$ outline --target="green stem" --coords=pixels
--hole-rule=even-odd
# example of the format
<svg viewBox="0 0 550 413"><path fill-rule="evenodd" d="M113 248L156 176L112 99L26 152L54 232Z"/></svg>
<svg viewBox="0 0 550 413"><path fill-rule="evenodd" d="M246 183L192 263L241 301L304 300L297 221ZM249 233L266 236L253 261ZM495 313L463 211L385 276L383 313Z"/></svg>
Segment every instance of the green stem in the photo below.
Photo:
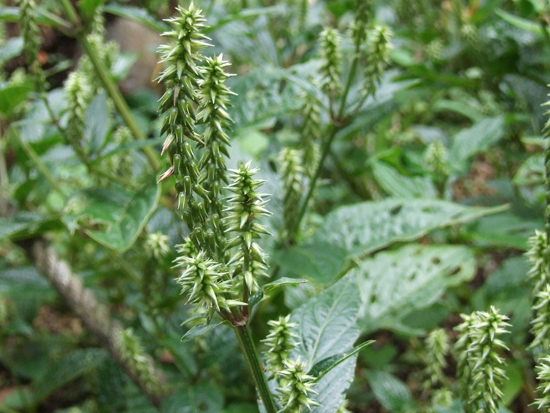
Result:
<svg viewBox="0 0 550 413"><path fill-rule="evenodd" d="M266 378L259 359L257 351L247 326L236 326L234 329L241 348L244 354L254 379L255 383L260 395L267 413L277 413L278 409L270 392Z"/></svg>

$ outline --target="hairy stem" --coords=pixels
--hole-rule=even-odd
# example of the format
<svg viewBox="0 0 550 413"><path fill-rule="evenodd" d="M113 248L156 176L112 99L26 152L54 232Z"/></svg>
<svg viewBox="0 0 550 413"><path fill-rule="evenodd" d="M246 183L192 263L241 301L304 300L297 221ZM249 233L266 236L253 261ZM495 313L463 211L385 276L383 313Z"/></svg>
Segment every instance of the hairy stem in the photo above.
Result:
<svg viewBox="0 0 550 413"><path fill-rule="evenodd" d="M234 328L236 334L241 348L244 354L254 379L256 385L267 413L277 413L278 409L273 399L273 397L269 389L267 381L259 359L257 351L247 326L238 326Z"/></svg>

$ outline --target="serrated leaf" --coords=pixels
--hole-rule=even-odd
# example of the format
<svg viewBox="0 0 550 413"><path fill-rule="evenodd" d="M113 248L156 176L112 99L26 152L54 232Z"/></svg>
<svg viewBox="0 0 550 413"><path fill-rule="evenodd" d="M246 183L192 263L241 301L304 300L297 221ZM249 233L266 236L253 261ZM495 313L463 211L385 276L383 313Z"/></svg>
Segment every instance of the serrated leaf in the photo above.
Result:
<svg viewBox="0 0 550 413"><path fill-rule="evenodd" d="M283 286L288 285L295 285L302 284L307 282L307 280L297 279L283 277L268 284L263 285L258 292L251 296L249 300L249 305L250 309L265 299L268 294L272 291Z"/></svg>
<svg viewBox="0 0 550 413"><path fill-rule="evenodd" d="M356 321L360 305L360 298L354 276L347 276L318 296L313 298L291 313L291 321L299 325L296 332L299 344L293 351L291 357L295 359L299 358L306 361L310 369L323 360L350 350L359 336L360 331L357 325ZM321 406L312 407L311 413L335 413L343 402L345 395L353 379L356 356L352 356L322 377L314 389L319 393L313 397Z"/></svg>
<svg viewBox="0 0 550 413"><path fill-rule="evenodd" d="M449 158L453 160L451 166L458 172L464 172L467 168L467 160L474 155L484 151L497 142L504 136L504 132L505 124L503 116L489 118L484 118L477 122L470 128L461 131L453 137L453 142L449 154Z"/></svg>
<svg viewBox="0 0 550 413"><path fill-rule="evenodd" d="M92 188L80 191L72 197L67 206L68 212L62 219L70 229L74 229L83 219L88 219L94 224L99 224L103 225L103 230L95 230L87 229L86 233L96 241L110 248L123 252L131 247L139 235L158 204L160 196L160 186L151 183L146 185L138 191L131 191L118 185L113 185L107 188Z"/></svg>
<svg viewBox="0 0 550 413"><path fill-rule="evenodd" d="M310 370L308 374L318 378L322 377L341 364L347 360L351 357L357 354L364 348L374 343L374 340L370 340L360 345L355 347L350 351L332 356L320 361Z"/></svg>
<svg viewBox="0 0 550 413"><path fill-rule="evenodd" d="M310 240L299 246L280 251L274 257L277 263L289 273L307 277L323 283L331 282L347 261L359 259L375 251L386 247L396 242L411 241L421 237L434 229L470 221L486 215L492 214L505 210L506 206L489 208L464 206L459 204L438 200L404 199L390 199L382 201L362 203L338 208L327 216L323 224Z"/></svg>
<svg viewBox="0 0 550 413"><path fill-rule="evenodd" d="M59 229L63 226L58 218L45 216L37 212L26 211L22 211L9 218L0 217L0 240L12 240L12 241L34 237L48 231Z"/></svg>
<svg viewBox="0 0 550 413"><path fill-rule="evenodd" d="M107 102L107 98L105 93L101 93L94 97L86 112L86 125L84 134L89 146L89 152L92 154L97 153L104 146L110 125L109 116L109 112Z"/></svg>
<svg viewBox="0 0 550 413"><path fill-rule="evenodd" d="M359 324L364 332L370 332L380 328L387 328L399 330L406 330L406 326L401 326L401 320L414 311L428 307L439 299L447 288L458 285L474 277L476 268L475 257L469 248L461 246L435 246L409 245L395 251L378 253L375 257L361 262L358 268L351 271L357 278L362 303L359 318Z"/></svg>
<svg viewBox="0 0 550 413"><path fill-rule="evenodd" d="M193 327L185 333L181 340L184 343L192 340L197 337L201 336L221 325L229 325L228 321L220 321L222 322L207 324L209 325L200 324Z"/></svg>
<svg viewBox="0 0 550 413"><path fill-rule="evenodd" d="M408 387L401 381L392 375L388 373L380 371L369 371L367 374L367 379L371 388L377 399L382 405L392 413L407 413L412 411L416 411L416 404Z"/></svg>

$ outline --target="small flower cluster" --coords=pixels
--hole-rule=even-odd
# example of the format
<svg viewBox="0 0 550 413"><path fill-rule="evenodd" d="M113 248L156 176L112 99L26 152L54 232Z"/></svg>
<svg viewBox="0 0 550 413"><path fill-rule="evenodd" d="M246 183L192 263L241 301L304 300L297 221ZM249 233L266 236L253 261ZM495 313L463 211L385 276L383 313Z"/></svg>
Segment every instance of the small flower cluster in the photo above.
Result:
<svg viewBox="0 0 550 413"><path fill-rule="evenodd" d="M169 237L161 232L154 232L156 233L148 234L146 242L146 246L148 250L154 258L159 259L165 256L170 250L168 243L169 241Z"/></svg>
<svg viewBox="0 0 550 413"><path fill-rule="evenodd" d="M429 334L425 340L426 352L426 366L425 373L428 378L424 385L425 388L431 389L438 383L444 382L445 378L443 371L447 365L446 357L450 349L450 341L448 336L444 329L436 329Z"/></svg>
<svg viewBox="0 0 550 413"><path fill-rule="evenodd" d="M272 320L267 323L271 327L270 332L267 337L263 341L268 347L267 356L269 368L274 372L282 371L285 368L284 361L288 359L291 352L297 344L293 339L297 336L292 331L297 325L290 322L290 314L285 317L281 316L278 320Z"/></svg>
<svg viewBox="0 0 550 413"><path fill-rule="evenodd" d="M468 395L465 407L466 413L475 413L479 412L490 413L497 413L500 400L504 397L500 388L506 377L502 367L505 362L500 353L502 349L507 349L505 343L497 337L508 332L509 325L506 321L507 317L501 314L492 306L488 312L477 312L469 316L463 316L465 321L457 328L461 335L456 347L459 358L459 383L462 389L462 393Z"/></svg>
<svg viewBox="0 0 550 413"><path fill-rule="evenodd" d="M316 393L313 389L315 385L315 378L307 374L307 363L298 359L298 360L287 359L283 361L284 369L276 373L280 380L281 386L280 390L282 395L282 399L284 404L284 411L290 413L301 413L305 407L310 410L312 406L319 404L310 398L311 393Z"/></svg>
<svg viewBox="0 0 550 413"><path fill-rule="evenodd" d="M391 49L391 45L390 41L392 36L390 29L386 26L376 26L369 35L368 50L364 72L365 80L364 89L367 95L374 95L381 81L385 66L388 64L389 58L389 53Z"/></svg>
<svg viewBox="0 0 550 413"><path fill-rule="evenodd" d="M424 156L424 160L428 170L432 172L438 176L446 176L449 174L448 159L448 152L445 146L441 140L437 139L429 144L425 152Z"/></svg>
<svg viewBox="0 0 550 413"><path fill-rule="evenodd" d="M335 97L341 88L341 66L342 62L341 45L341 40L340 35L336 29L332 28L326 28L320 35L322 61L321 72L324 76L323 81L323 88L330 96Z"/></svg>

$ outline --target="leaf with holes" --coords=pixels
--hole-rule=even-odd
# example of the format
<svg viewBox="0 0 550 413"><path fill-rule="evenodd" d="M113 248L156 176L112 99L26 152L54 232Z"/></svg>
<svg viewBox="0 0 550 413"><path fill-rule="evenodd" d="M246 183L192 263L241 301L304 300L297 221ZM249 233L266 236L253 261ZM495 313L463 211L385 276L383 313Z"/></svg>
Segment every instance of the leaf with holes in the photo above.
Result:
<svg viewBox="0 0 550 413"><path fill-rule="evenodd" d="M416 240L434 229L475 220L480 217L506 210L506 206L489 208L471 207L449 202L437 200L407 199L391 199L377 202L367 202L339 208L328 215L324 223L310 240L299 246L279 252L275 257L276 262L289 273L326 283L332 280L344 266L346 260L357 260L375 251L386 247L396 242Z"/></svg>
<svg viewBox="0 0 550 413"><path fill-rule="evenodd" d="M411 329L402 323L402 319L416 310L426 308L438 300L447 288L458 285L473 278L476 268L475 257L469 248L461 246L435 246L409 245L395 251L378 253L374 258L362 261L358 268L351 271L357 278L362 303L359 318L359 324L366 333L382 328L387 328L410 333L423 333Z"/></svg>
<svg viewBox="0 0 550 413"><path fill-rule="evenodd" d="M297 336L298 345L290 357L305 360L310 369L326 359L352 350L355 342L359 336L360 331L357 325L357 317L360 306L360 298L354 276L350 275L344 278L318 296L313 298L291 313L291 320L298 325ZM330 371L318 381L315 390L319 393L313 397L321 406L312 407L311 413L334 413L338 410L353 379L356 359L356 354Z"/></svg>

